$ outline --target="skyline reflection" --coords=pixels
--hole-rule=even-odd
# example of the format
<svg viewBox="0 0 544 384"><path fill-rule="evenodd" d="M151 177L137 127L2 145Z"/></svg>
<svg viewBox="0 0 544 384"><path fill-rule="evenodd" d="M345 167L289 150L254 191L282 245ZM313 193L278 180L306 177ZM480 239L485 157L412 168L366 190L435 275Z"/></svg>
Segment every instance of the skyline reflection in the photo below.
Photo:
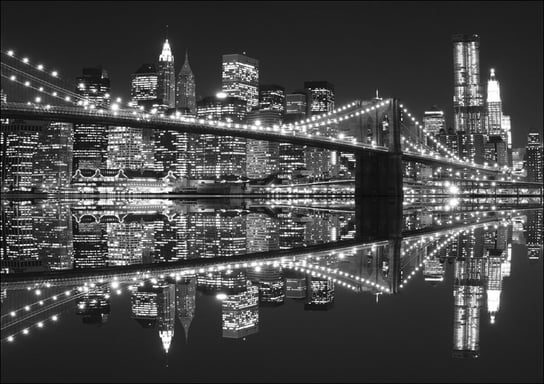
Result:
<svg viewBox="0 0 544 384"><path fill-rule="evenodd" d="M173 343L189 343L191 330L200 320L197 314L204 297L211 297L221 304L212 315L221 320L221 338L246 339L267 331L266 319L272 311L278 311L287 303L298 303L299 310L326 312L338 310L337 295L345 291L357 295L373 295L378 305L389 296L404 293L417 280L423 280L427 286L447 285L453 294L452 341L451 356L455 358L476 358L480 356L480 330L482 322L494 325L508 309L501 305L504 283L511 275L512 245L525 247L527 260L533 264L542 258L542 210L515 210L496 212L464 211L432 212L404 210L401 238L354 243L354 213L305 209L259 211L260 205L246 202L235 207L212 208L210 201L197 208L194 202L174 205L158 219L158 208L150 209L152 203L111 206L114 201L99 207L80 201L68 204L35 204L21 201L6 203L2 225L6 228L3 255L19 255L24 262L19 265L24 274L5 274L2 280L2 343L25 342L23 337L75 314L84 324L104 326L122 312L120 305L130 306L128 318L146 329L153 329L167 356ZM216 225L205 225L191 237L180 238L165 223L206 220L207 214ZM100 266L113 266L100 269L100 275L90 274L97 264L81 263L77 259L93 260L91 252L101 256ZM338 244L328 250L316 250L312 245L332 242ZM226 254L208 246L216 238ZM186 258L166 258L163 249ZM89 216L92 230L82 231L80 225L87 222ZM192 244L181 252L179 244L184 242ZM448 226L444 229L435 228L437 221ZM73 243L63 250L61 242ZM42 234L29 228L44 228ZM48 275L42 275L45 265L49 270ZM41 254L49 254L44 264ZM15 265L12 256L8 267ZM251 257L244 261L245 253Z"/></svg>

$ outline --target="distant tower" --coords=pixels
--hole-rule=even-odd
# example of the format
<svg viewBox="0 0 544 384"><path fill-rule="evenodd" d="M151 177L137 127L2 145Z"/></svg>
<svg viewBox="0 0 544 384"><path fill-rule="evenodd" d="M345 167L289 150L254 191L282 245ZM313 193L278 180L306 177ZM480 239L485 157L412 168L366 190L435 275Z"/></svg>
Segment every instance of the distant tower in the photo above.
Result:
<svg viewBox="0 0 544 384"><path fill-rule="evenodd" d="M158 98L162 100L162 105L167 108L175 108L175 98L176 88L175 79L174 58L167 38L163 45L162 51L159 57L158 68Z"/></svg>
<svg viewBox="0 0 544 384"><path fill-rule="evenodd" d="M196 87L195 80L193 73L189 64L188 53L186 50L185 61L178 75L176 87L176 108L183 109L187 111L191 114L196 114L196 98L195 91Z"/></svg>
<svg viewBox="0 0 544 384"><path fill-rule="evenodd" d="M500 95L500 86L498 81L495 77L495 71L492 67L490 70L490 78L487 85L486 116L486 133L490 135L501 135L502 103Z"/></svg>
<svg viewBox="0 0 544 384"><path fill-rule="evenodd" d="M456 131L463 131L468 134L479 133L484 133L483 114L483 102L482 87L480 81L480 74L479 51L480 41L478 35L472 35L456 34L452 36L453 48L454 86L454 123Z"/></svg>

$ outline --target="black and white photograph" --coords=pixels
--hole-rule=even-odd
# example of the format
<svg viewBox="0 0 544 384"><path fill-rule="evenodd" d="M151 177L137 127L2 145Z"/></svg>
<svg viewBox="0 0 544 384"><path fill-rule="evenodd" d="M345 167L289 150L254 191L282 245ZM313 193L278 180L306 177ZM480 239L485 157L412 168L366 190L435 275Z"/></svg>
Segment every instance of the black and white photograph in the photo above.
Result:
<svg viewBox="0 0 544 384"><path fill-rule="evenodd" d="M543 209L544 1L27 1L1 0L0 203L0 382L6 383L542 383L544 379Z"/></svg>

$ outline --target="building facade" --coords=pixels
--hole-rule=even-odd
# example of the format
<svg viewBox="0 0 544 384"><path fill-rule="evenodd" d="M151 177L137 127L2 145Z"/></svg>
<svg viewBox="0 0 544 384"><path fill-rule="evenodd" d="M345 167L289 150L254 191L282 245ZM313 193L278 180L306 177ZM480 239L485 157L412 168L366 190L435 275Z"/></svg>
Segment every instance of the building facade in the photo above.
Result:
<svg viewBox="0 0 544 384"><path fill-rule="evenodd" d="M482 87L480 81L480 61L479 56L480 40L478 35L456 34L452 36L453 48L454 90L454 126L456 131L463 131L467 133L485 133L484 126L484 113Z"/></svg>
<svg viewBox="0 0 544 384"><path fill-rule="evenodd" d="M150 108L158 106L158 74L155 65L151 64L143 64L136 72L131 75L131 97L133 104L147 108Z"/></svg>
<svg viewBox="0 0 544 384"><path fill-rule="evenodd" d="M163 45L162 51L159 57L158 66L158 98L160 99L162 107L166 109L175 107L176 86L174 62L174 56L172 52L167 38Z"/></svg>
<svg viewBox="0 0 544 384"><path fill-rule="evenodd" d="M189 64L188 52L185 53L185 61L178 75L176 86L176 109L180 110L183 113L192 114L192 115L196 114L196 84L194 75Z"/></svg>
<svg viewBox="0 0 544 384"><path fill-rule="evenodd" d="M222 90L230 97L234 97L244 101L248 112L257 107L259 102L259 61L244 54L226 54L222 56Z"/></svg>
<svg viewBox="0 0 544 384"><path fill-rule="evenodd" d="M526 150L526 158L527 180L534 182L543 182L543 146L540 135L539 133L529 133L528 138L528 142Z"/></svg>

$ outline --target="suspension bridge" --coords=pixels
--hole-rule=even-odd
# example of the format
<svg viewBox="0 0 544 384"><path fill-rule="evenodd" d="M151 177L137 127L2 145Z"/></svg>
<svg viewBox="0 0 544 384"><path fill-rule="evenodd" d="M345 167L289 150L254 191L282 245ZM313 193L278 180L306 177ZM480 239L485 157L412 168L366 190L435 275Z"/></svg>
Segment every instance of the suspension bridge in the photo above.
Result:
<svg viewBox="0 0 544 384"><path fill-rule="evenodd" d="M118 99L107 107L77 93L75 84L62 79L56 70L48 70L41 64L35 64L25 57L19 57L11 50L2 52L2 80L3 98L0 110L3 119L21 119L82 124L98 124L110 126L123 126L237 137L302 145L354 154L356 159L355 182L355 199L367 196L403 196L403 162L411 162L428 165L433 171L444 168L456 171L465 178L501 179L505 183L514 182L508 167L500 167L496 164L479 164L460 158L439 142L430 134L400 100L393 98L354 101L325 114L314 116L292 123L269 126L223 121L184 115L179 112L166 113L154 109L147 111L131 104L124 106Z"/></svg>

